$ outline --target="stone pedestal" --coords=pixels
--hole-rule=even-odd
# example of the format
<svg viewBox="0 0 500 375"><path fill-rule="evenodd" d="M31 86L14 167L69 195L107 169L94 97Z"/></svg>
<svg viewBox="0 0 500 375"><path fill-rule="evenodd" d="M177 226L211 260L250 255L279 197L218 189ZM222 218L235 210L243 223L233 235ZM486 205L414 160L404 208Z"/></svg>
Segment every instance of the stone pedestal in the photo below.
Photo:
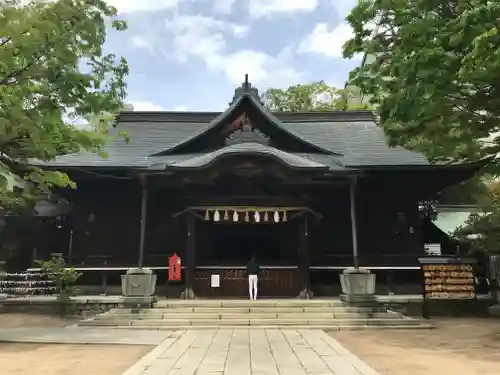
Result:
<svg viewBox="0 0 500 375"><path fill-rule="evenodd" d="M150 269L144 268L134 268L127 270L126 274L122 276L122 294L124 297L125 301L129 301L132 303L142 301L152 301L152 297L154 296L155 292L157 277Z"/></svg>
<svg viewBox="0 0 500 375"><path fill-rule="evenodd" d="M314 294L310 289L306 288L303 288L299 293L298 298L301 299L309 299L313 298Z"/></svg>
<svg viewBox="0 0 500 375"><path fill-rule="evenodd" d="M362 268L353 268L353 267L345 270L340 276L340 280L342 291L341 300L350 303L363 303L374 302L376 301L375 294L375 286L376 276L375 274L371 274L369 270Z"/></svg>
<svg viewBox="0 0 500 375"><path fill-rule="evenodd" d="M183 292L181 294L180 298L183 299L195 299L195 295L193 290L190 288L185 288Z"/></svg>
<svg viewBox="0 0 500 375"><path fill-rule="evenodd" d="M492 316L496 317L500 317L500 304L495 305L491 306L488 309L489 314Z"/></svg>

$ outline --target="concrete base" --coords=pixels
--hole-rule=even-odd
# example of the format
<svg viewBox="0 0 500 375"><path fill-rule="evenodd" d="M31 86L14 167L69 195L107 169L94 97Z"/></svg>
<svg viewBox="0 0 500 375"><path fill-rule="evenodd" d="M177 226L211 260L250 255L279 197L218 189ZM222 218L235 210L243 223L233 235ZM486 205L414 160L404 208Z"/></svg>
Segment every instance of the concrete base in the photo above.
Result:
<svg viewBox="0 0 500 375"><path fill-rule="evenodd" d="M314 294L310 289L309 289L306 288L301 290L298 296L299 299L309 299L313 298Z"/></svg>
<svg viewBox="0 0 500 375"><path fill-rule="evenodd" d="M489 314L496 317L500 317L500 304L498 304L496 305L490 306L488 309Z"/></svg>
<svg viewBox="0 0 500 375"><path fill-rule="evenodd" d="M123 303L124 307L129 308L134 308L138 307L142 308L147 307L152 307L153 303L155 299L154 296L147 296L149 297L140 296L142 297L130 296L128 297L123 297Z"/></svg>
<svg viewBox="0 0 500 375"><path fill-rule="evenodd" d="M126 297L133 297L152 296L155 294L155 290L157 278L157 275L153 274L151 270L147 269L129 269L126 274L121 276L122 282L122 294Z"/></svg>
<svg viewBox="0 0 500 375"><path fill-rule="evenodd" d="M190 288L185 288L183 292L181 294L180 299L195 299L195 295L193 290Z"/></svg>
<svg viewBox="0 0 500 375"><path fill-rule="evenodd" d="M195 300L163 300L158 302L155 307L148 309L133 308L120 310L116 309L106 314L97 315L94 319L81 321L78 326L126 329L147 329L184 330L189 329L198 330L210 328L218 329L235 328L256 328L315 329L326 329L330 330L349 329L430 328L430 325L419 320L406 317L401 314L371 305L354 304L347 305L338 300L318 299L259 300L255 301L245 300L230 300L199 299Z"/></svg>
<svg viewBox="0 0 500 375"><path fill-rule="evenodd" d="M377 300L375 295L363 294L341 294L340 297L341 301L352 304L376 304Z"/></svg>
<svg viewBox="0 0 500 375"><path fill-rule="evenodd" d="M340 296L341 301L352 304L376 304L375 289L375 284L376 276L366 269L362 268L347 268L340 276L340 280L342 288L342 293Z"/></svg>

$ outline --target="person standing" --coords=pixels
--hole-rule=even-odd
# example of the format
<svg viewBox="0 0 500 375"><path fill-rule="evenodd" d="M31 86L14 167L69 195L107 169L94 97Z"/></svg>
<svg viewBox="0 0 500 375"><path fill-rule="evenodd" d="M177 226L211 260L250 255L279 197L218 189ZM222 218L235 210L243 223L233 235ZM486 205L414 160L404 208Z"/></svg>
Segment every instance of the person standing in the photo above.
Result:
<svg viewBox="0 0 500 375"><path fill-rule="evenodd" d="M256 260L255 255L253 255L249 261L248 260L246 271L248 279L249 294L250 300L256 300L258 292L258 277L260 273L260 267Z"/></svg>

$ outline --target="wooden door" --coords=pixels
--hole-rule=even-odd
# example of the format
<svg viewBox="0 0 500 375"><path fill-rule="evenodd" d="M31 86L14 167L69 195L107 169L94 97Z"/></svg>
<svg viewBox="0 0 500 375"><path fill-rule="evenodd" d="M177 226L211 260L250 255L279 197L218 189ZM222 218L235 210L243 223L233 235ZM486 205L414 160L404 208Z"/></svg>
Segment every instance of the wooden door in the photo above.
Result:
<svg viewBox="0 0 500 375"><path fill-rule="evenodd" d="M248 298L248 283L245 270L240 268L218 269L214 268L209 270L203 269L197 269L195 276L195 294L200 297L211 297L216 298L220 297L237 298ZM286 268L284 267L279 269L264 269L259 277L258 292L259 297L268 297L272 298L287 297L295 297L299 294L300 288L300 282L298 269L294 267ZM213 289L210 285L212 274L219 274L220 278L220 287Z"/></svg>

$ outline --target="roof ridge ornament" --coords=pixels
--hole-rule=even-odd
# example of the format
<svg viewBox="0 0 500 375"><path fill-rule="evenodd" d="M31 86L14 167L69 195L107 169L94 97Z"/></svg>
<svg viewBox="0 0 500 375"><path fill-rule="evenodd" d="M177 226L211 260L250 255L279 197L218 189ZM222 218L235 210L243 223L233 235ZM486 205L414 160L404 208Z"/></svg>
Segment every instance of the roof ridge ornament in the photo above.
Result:
<svg viewBox="0 0 500 375"><path fill-rule="evenodd" d="M234 94L232 101L229 104L229 106L233 105L238 99L244 95L248 95L252 97L256 100L261 104L263 105L262 101L261 101L258 89L252 86L248 79L248 74L245 74L245 78L243 83L242 83L240 87L236 88Z"/></svg>
<svg viewBox="0 0 500 375"><path fill-rule="evenodd" d="M245 112L236 119L233 123L231 127L232 131L226 138L224 142L226 146L237 144L246 143L257 143L268 146L270 142L268 137L260 131L252 126L248 117Z"/></svg>

